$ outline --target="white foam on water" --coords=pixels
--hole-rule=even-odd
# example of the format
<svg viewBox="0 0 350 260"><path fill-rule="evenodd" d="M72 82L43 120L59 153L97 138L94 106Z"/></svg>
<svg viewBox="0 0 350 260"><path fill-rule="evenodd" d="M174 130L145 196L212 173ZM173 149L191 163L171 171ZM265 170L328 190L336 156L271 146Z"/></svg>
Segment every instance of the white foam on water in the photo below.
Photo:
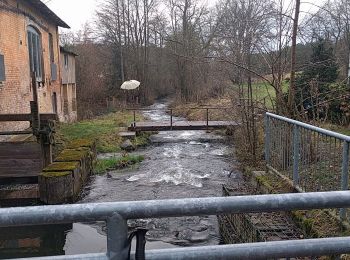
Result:
<svg viewBox="0 0 350 260"><path fill-rule="evenodd" d="M210 151L210 154L220 156L224 156L226 151L225 150L227 149L222 148L224 149L217 149Z"/></svg>
<svg viewBox="0 0 350 260"><path fill-rule="evenodd" d="M125 179L130 182L134 182L139 180L147 176L145 175L147 174L138 174L140 175L136 175L129 177L131 178Z"/></svg>
<svg viewBox="0 0 350 260"><path fill-rule="evenodd" d="M145 174L141 174L133 176L127 179L129 181L135 181L155 183L165 182L166 183L172 183L176 185L185 184L200 188L203 187L202 180L210 178L210 174L200 175L202 174L193 174L190 170L183 168L180 164L176 162L174 166L171 166L158 172L159 173L154 173L154 171L150 171Z"/></svg>
<svg viewBox="0 0 350 260"><path fill-rule="evenodd" d="M174 158L178 159L180 155L182 150L181 149L180 147L176 145L177 146L175 146L171 148L165 148L163 154L165 157L170 158Z"/></svg>

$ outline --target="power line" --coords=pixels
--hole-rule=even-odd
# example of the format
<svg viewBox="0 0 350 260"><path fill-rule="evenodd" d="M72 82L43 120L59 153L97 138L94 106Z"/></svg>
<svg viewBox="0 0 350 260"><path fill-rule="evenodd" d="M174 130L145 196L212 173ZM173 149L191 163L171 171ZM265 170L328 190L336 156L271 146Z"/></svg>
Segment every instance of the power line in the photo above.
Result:
<svg viewBox="0 0 350 260"><path fill-rule="evenodd" d="M48 0L43 3L46 4L47 4L53 0Z"/></svg>

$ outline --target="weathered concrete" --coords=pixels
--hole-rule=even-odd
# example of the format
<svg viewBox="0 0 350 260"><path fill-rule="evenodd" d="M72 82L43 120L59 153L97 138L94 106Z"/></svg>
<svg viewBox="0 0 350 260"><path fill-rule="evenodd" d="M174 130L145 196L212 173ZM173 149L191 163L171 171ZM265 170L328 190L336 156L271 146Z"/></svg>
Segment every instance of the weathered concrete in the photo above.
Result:
<svg viewBox="0 0 350 260"><path fill-rule="evenodd" d="M19 184L15 185L0 185L0 197L2 200L23 199L38 199L39 197L39 192L38 185L36 184Z"/></svg>
<svg viewBox="0 0 350 260"><path fill-rule="evenodd" d="M126 131L128 132L124 131L122 132L120 132L118 133L120 137L122 137L124 139L135 139L136 135L136 132Z"/></svg>

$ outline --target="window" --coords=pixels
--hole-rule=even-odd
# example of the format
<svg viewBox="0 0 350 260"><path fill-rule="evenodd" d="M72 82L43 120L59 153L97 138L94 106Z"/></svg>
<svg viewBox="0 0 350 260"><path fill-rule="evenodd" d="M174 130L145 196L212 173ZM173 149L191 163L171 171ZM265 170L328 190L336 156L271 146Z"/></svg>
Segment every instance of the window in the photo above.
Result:
<svg viewBox="0 0 350 260"><path fill-rule="evenodd" d="M0 83L6 80L5 73L5 66L4 59L4 55L1 55L0 53Z"/></svg>
<svg viewBox="0 0 350 260"><path fill-rule="evenodd" d="M54 55L54 50L53 37L51 33L49 33L49 45L50 59L51 63L54 63L55 62Z"/></svg>
<svg viewBox="0 0 350 260"><path fill-rule="evenodd" d="M30 69L31 73L35 72L36 80L40 82L43 80L43 67L41 41L41 37L38 31L33 27L29 26L27 31L28 41L29 56L30 64Z"/></svg>
<svg viewBox="0 0 350 260"><path fill-rule="evenodd" d="M55 63L54 50L54 48L53 37L51 33L49 33L49 50L50 60L51 76L51 80L55 81L56 79L57 81L57 67Z"/></svg>
<svg viewBox="0 0 350 260"><path fill-rule="evenodd" d="M64 66L67 70L68 68L68 54L64 54Z"/></svg>

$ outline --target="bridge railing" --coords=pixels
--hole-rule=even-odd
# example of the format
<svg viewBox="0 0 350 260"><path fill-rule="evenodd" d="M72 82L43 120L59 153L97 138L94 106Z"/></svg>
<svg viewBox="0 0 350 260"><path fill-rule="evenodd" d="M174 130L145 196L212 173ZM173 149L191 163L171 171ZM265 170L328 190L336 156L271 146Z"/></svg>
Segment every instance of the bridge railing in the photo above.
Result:
<svg viewBox="0 0 350 260"><path fill-rule="evenodd" d="M161 111L165 112L169 114L170 122L170 127L173 127L174 122L173 117L174 119L174 111L184 110L182 109L177 109L173 108L165 109L158 109L140 108L129 108L125 110L133 111L133 126L136 127L137 121L136 117L136 113L139 111ZM191 107L189 108L184 108L187 110L201 110L205 111L205 116L206 126L209 127L210 117L210 110L222 110L224 111L234 109L230 107Z"/></svg>
<svg viewBox="0 0 350 260"><path fill-rule="evenodd" d="M302 191L310 192L313 191L323 191L348 190L349 186L349 148L350 136L344 135L308 124L270 113L266 113L265 120L265 156L267 167L276 172L293 181L293 186ZM345 220L345 210L341 210L341 218Z"/></svg>
<svg viewBox="0 0 350 260"><path fill-rule="evenodd" d="M128 241L128 229L127 220L131 219L176 217L185 216L214 215L232 213L241 213L282 211L350 207L350 191L337 191L335 192L325 192L294 194L283 194L205 198L144 201L103 203L50 206L23 207L17 208L0 208L0 227L6 227L84 222L99 221L105 221L107 225L107 252L100 254L89 254L74 256L50 256L42 259L113 259L124 260L129 259L130 245ZM146 259L267 259L331 255L338 255L350 252L350 237L281 241L228 245L207 246L156 250L149 250L145 252ZM131 259L135 258L134 254Z"/></svg>

